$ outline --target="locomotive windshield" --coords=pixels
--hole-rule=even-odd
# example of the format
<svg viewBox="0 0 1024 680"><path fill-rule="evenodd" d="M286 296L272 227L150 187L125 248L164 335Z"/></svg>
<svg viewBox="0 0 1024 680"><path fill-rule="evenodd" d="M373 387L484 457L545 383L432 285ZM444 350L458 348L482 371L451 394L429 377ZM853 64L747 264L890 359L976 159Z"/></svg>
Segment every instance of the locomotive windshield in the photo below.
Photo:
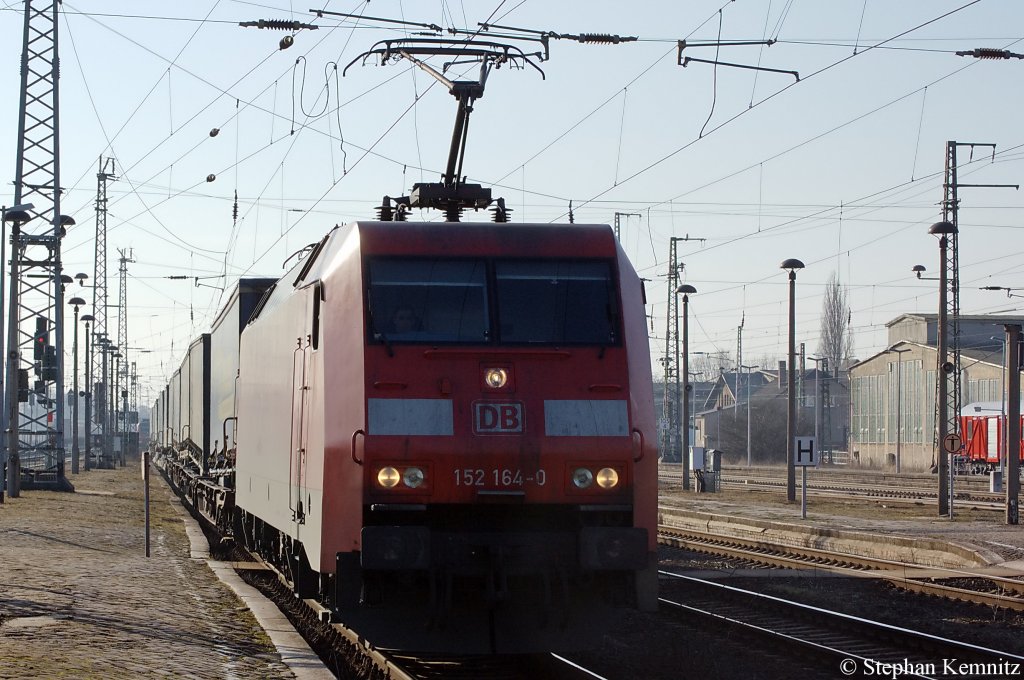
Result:
<svg viewBox="0 0 1024 680"><path fill-rule="evenodd" d="M385 343L444 343L529 345L614 345L618 343L618 310L611 264L605 261L559 260L461 260L434 258L375 258L368 261L368 286L369 322L372 340Z"/></svg>
<svg viewBox="0 0 1024 680"><path fill-rule="evenodd" d="M531 343L550 344L614 344L616 339L613 290L608 264L603 262L559 261L504 262L495 262L495 274L500 340L509 344Z"/></svg>
<svg viewBox="0 0 1024 680"><path fill-rule="evenodd" d="M372 331L376 339L389 342L485 342L488 336L488 324L485 263L479 260L420 259L389 259L371 260L369 264L369 297Z"/></svg>

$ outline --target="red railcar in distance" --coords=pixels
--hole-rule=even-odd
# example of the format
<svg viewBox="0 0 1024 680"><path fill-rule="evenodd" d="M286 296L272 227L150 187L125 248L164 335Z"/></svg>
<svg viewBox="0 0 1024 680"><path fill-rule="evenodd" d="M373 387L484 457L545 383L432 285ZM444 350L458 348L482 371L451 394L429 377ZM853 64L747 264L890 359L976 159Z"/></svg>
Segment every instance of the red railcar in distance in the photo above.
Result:
<svg viewBox="0 0 1024 680"><path fill-rule="evenodd" d="M963 454L974 472L981 472L999 467L1001 461L1005 453L1005 430L1008 416L998 413L978 413L961 416L961 429L963 440ZM1024 416L1021 416L1021 432L1024 433ZM1024 450L1024 437L1022 437L1022 450ZM1021 455L1022 462L1024 462L1024 455Z"/></svg>
<svg viewBox="0 0 1024 680"><path fill-rule="evenodd" d="M468 652L554 651L592 642L621 606L656 609L657 450L643 286L608 226L384 222L359 222L334 230L268 292L241 335L237 387L236 534L291 575L299 595L319 598L342 621L379 647Z"/></svg>

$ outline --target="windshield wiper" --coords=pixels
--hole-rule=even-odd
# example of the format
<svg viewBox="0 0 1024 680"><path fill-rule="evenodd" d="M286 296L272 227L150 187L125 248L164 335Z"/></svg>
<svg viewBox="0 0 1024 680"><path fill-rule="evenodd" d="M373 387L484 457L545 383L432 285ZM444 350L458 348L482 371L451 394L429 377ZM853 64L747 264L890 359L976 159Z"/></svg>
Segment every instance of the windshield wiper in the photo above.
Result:
<svg viewBox="0 0 1024 680"><path fill-rule="evenodd" d="M390 358L394 358L394 352L391 344L384 332L377 330L372 310L369 310L369 318L373 334L375 339L379 339L385 346L387 353Z"/></svg>

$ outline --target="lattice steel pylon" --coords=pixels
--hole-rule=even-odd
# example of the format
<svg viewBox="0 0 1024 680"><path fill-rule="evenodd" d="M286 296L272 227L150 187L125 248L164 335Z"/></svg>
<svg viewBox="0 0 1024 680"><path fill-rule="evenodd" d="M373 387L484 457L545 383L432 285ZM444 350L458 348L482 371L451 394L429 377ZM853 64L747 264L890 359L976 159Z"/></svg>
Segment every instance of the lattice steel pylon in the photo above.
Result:
<svg viewBox="0 0 1024 680"><path fill-rule="evenodd" d="M667 318L665 354L661 361L663 367L664 385L661 443L660 451L666 460L675 460L679 438L678 422L679 414L678 402L680 377L678 373L679 359L679 338L678 305L676 291L679 285L679 276L677 254L677 238L671 238L670 245L667 279ZM685 476L683 480L684 486L688 480Z"/></svg>
<svg viewBox="0 0 1024 680"><path fill-rule="evenodd" d="M944 418L947 424L946 434L959 433L960 412L962 403L961 392L961 356L959 338L960 333L959 314L960 309L959 297L958 216L957 142L948 140L946 149L943 211L943 219L958 228L949 236L949 255L946 261L946 277L948 288L946 307L948 329L937 329L940 333L945 332L947 340L947 352L954 369L947 374L938 366L936 377L936 384L943 379L947 380L946 404L936 406L943 409L936 418ZM936 426L935 445L936 455L940 455Z"/></svg>
<svg viewBox="0 0 1024 680"><path fill-rule="evenodd" d="M60 214L59 117L58 0L25 0L24 24L14 205L3 217L11 224L11 262L7 339L5 426L7 430L8 488L11 497L19 495L20 488L74 489L65 476L63 357L63 284L61 276L61 240L65 228L75 221Z"/></svg>
<svg viewBox="0 0 1024 680"><path fill-rule="evenodd" d="M128 402L130 369L128 355L127 291L127 264L135 262L131 249L125 250L119 249L120 256L119 261L118 345L120 354L119 369L119 374L115 380L120 392L115 395L116 400L113 404L115 431L120 435L120 451L119 460L122 467L124 466L128 442Z"/></svg>
<svg viewBox="0 0 1024 680"><path fill-rule="evenodd" d="M621 242L621 224L620 220L623 216L627 218L631 216L641 217L641 213L636 213L614 212L614 224L613 228L616 240L617 241Z"/></svg>
<svg viewBox="0 0 1024 680"><path fill-rule="evenodd" d="M91 360L94 384L89 386L94 396L93 421L90 425L90 435L98 434L101 442L99 459L97 467L109 469L113 467L113 455L109 424L107 357L103 341L109 339L107 335L107 307L108 303L106 238L107 226L107 184L117 178L114 174L114 158L100 158L97 176L96 223L93 300L93 336L97 340Z"/></svg>
<svg viewBox="0 0 1024 680"><path fill-rule="evenodd" d="M961 349L960 345L959 262L959 227L958 218L959 204L958 189L962 187L1019 188L1018 185L1000 184L959 184L957 177L958 166L957 147L970 147L972 156L975 147L991 148L994 161L996 145L992 143L965 143L947 140L946 153L943 210L943 220L953 226L949 234L948 249L944 274L947 281L945 311L948 328L937 328L939 338L945 338L946 357L941 354L942 342L938 343L940 350L936 370L936 414L933 444L934 468L939 473L939 514L953 516L952 501L954 497L952 482L956 473L955 458L961 451L949 451L948 484L944 473L947 452L941 439L952 434L960 435L959 441L963 441L960 425L962 402ZM945 400L939 398L945 387Z"/></svg>
<svg viewBox="0 0 1024 680"><path fill-rule="evenodd" d="M690 487L688 464L688 451L683 450L682 439L682 428L689 428L689 423L681 423L682 404L681 400L685 398L682 386L688 384L688 376L680 376L679 320L678 315L678 291L682 264L678 261L676 244L681 241L697 240L704 242L704 238L691 238L688 234L683 237L671 237L667 279L668 291L666 342L665 356L661 359L664 371L663 429L661 433L661 455L671 460L678 458L682 463L683 474L682 488L687 491Z"/></svg>
<svg viewBox="0 0 1024 680"><path fill-rule="evenodd" d="M946 434L960 433L960 413L962 406L960 328L959 243L959 225L958 220L959 202L958 187L989 188L1017 188L1017 185L1001 184L959 184L957 176L958 172L957 147L969 147L972 153L975 147L991 148L994 160L996 143L966 143L947 140L946 153L943 210L943 220L952 224L955 228L950 236L946 271L948 286L946 310L947 314L947 352L953 365L952 369L948 374L948 385L945 409L937 414L933 443L935 455L939 455L940 447L938 440L938 419L944 417L947 424ZM938 373L936 383L938 393L938 381L941 377ZM936 402L937 410L943 407Z"/></svg>

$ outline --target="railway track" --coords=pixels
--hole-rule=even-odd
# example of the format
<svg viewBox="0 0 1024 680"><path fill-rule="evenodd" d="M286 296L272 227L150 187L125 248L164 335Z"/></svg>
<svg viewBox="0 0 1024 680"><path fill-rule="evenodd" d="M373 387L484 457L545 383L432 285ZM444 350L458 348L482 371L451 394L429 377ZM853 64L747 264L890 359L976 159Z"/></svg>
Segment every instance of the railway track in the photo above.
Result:
<svg viewBox="0 0 1024 680"><path fill-rule="evenodd" d="M1024 582L1018 577L960 569L941 568L861 556L810 547L785 545L707 532L699 532L663 526L659 528L659 542L683 550L726 557L760 565L798 569L818 569L855 577L882 579L901 589L948 599L1024 612Z"/></svg>
<svg viewBox="0 0 1024 680"><path fill-rule="evenodd" d="M698 616L713 625L742 630L746 634L758 636L777 651L779 646L784 646L805 662L814 659L837 677L846 676L914 677L929 678L953 675L972 676L1011 677L1019 675L1024 667L1024 657L993 649L915 631L677 573L662 570L661 575L670 581L671 595L660 599L665 612L682 617Z"/></svg>
<svg viewBox="0 0 1024 680"><path fill-rule="evenodd" d="M331 622L331 612L315 599L297 599L285 574L235 541L223 542L219 530L176 487L163 468L157 467L168 485L177 492L184 506L197 521L208 541L211 556L229 562L242 579L273 601L336 677L372 680L433 680L441 677L447 680L534 680L538 678L558 678L566 680L603 680L601 675L585 668L581 660L574 661L556 654L510 655L468 655L462 656L404 653L378 649L369 644L357 631L343 624Z"/></svg>
<svg viewBox="0 0 1024 680"><path fill-rule="evenodd" d="M863 473L838 473L814 469L808 477L808 495L843 499L864 498L897 502L919 503L933 501L937 498L936 480L933 476L898 477L891 475L875 475ZM988 491L988 479L975 476L964 476L957 479L954 485L954 502L962 507L981 509L1002 510L1005 505L1005 494ZM780 492L786 489L787 483L783 475L766 468L756 468L749 471L742 469L728 469L722 472L720 480L723 488L740 489L751 491ZM669 485L678 484L681 475L679 471L662 466L659 475L659 480Z"/></svg>
<svg viewBox="0 0 1024 680"><path fill-rule="evenodd" d="M554 654L516 655L469 655L461 656L397 652L373 648L354 630L342 624L330 622L330 612L315 600L297 600L283 575L270 564L236 546L235 557L241 557L240 551L248 561L238 571L245 580L275 602L332 672L338 677L378 680L434 680L440 678L447 680L534 680L538 678L558 678L568 680L600 680L603 676L585 668L582 664Z"/></svg>

